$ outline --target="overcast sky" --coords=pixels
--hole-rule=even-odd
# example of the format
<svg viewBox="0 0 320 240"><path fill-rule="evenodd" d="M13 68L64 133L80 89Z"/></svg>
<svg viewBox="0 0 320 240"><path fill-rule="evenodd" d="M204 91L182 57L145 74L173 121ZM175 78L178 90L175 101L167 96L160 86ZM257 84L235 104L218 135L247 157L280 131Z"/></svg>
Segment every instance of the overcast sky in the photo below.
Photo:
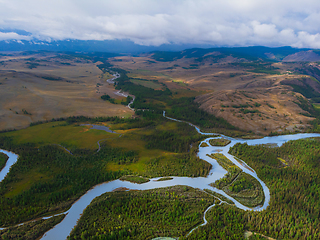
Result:
<svg viewBox="0 0 320 240"><path fill-rule="evenodd" d="M181 0L35 0L0 0L0 40L26 40L39 39L48 41L53 40L75 39L86 40L101 40L128 39L138 44L156 46L167 43L184 44L209 44L219 46L250 46L254 45L320 48L320 0L314 0ZM15 30L25 30L29 35L21 31Z"/></svg>

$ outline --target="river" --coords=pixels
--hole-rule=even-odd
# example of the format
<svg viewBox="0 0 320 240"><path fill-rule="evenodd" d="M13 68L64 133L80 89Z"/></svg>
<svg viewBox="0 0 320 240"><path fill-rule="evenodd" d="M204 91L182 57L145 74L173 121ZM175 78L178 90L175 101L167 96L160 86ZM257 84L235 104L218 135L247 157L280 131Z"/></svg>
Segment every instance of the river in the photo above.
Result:
<svg viewBox="0 0 320 240"><path fill-rule="evenodd" d="M97 185L91 189L72 205L72 207L67 211L67 215L62 222L58 224L44 235L42 239L66 239L77 222L84 210L91 202L94 198L104 193L113 191L113 190L121 187L136 190L145 190L178 185L186 185L194 188L205 189L209 189L222 195L234 202L235 206L241 209L246 210L261 211L266 209L269 204L270 198L270 193L268 188L264 182L258 177L255 171L243 162L240 162L228 153L229 149L237 143L246 143L250 145L263 144L267 144L272 143L280 146L284 143L290 140L294 140L312 137L320 137L320 134L314 134L300 134L277 136L251 140L235 139L227 136L223 136L231 141L231 143L223 147L214 147L209 144L209 140L215 138L221 138L222 136L216 137L209 137L200 143L199 148L198 156L202 159L212 164L212 168L207 177L199 177L195 178L187 177L174 177L170 180L164 181L156 181L161 177L150 179L149 183L137 184L125 181L115 180ZM265 196L264 205L253 208L246 207L224 192L208 185L223 177L228 172L220 166L217 161L207 156L207 154L215 153L219 151L246 173L258 180L262 187ZM202 142L208 143L209 147L200 147ZM170 118L169 119L176 121L181 121ZM202 133L205 134L212 135L212 133ZM202 132L197 128L198 132ZM206 211L212 207L211 205ZM204 213L204 221L206 222Z"/></svg>
<svg viewBox="0 0 320 240"><path fill-rule="evenodd" d="M94 198L104 193L109 192L120 187L137 190L145 190L178 185L186 185L195 188L202 189L209 189L222 195L234 202L235 206L241 209L245 210L262 211L268 207L270 199L270 193L268 188L262 180L257 175L255 171L243 162L236 160L233 156L228 153L229 149L237 143L247 143L248 145L265 144L276 144L280 146L287 141L313 137L320 137L320 134L314 133L302 133L300 134L286 135L267 137L260 139L245 140L243 139L236 139L225 136L219 136L209 137L201 142L199 146L198 157L212 164L212 168L207 177L199 177L195 178L187 177L179 177L173 176L171 180L163 181L156 181L162 177L152 178L149 182L141 184L137 184L125 181L116 180L100 184L95 186L78 199L66 213L67 214L63 221L47 232L45 234L41 239L66 239L72 229L76 226L77 222L84 210ZM209 185L222 177L228 172L220 166L217 161L207 156L207 154L216 153L218 152L224 155L246 173L258 180L262 187L265 196L265 200L262 206L251 208L245 206L226 194L226 193ZM8 155L9 158L5 167L0 173L0 181L2 181L8 172L10 168L18 159L18 155L1 149L0 151ZM215 138L220 138L223 137L229 139L231 143L223 147L212 146L209 144L209 140ZM200 147L200 146L204 141L210 146L206 147ZM181 122L182 121L171 118L168 119ZM200 129L191 124L189 124L195 127L201 133ZM201 134L212 135L212 133L203 133ZM206 223L205 216L204 216L204 220Z"/></svg>
<svg viewBox="0 0 320 240"><path fill-rule="evenodd" d="M235 206L241 209L246 210L261 211L266 209L269 204L270 198L270 193L268 188L264 182L258 177L255 171L244 162L236 159L228 153L230 148L237 143L247 143L248 145L267 144L276 144L280 146L287 141L313 137L320 137L320 134L314 133L305 133L267 137L260 139L245 140L243 139L236 139L226 136L221 135L212 137L213 133L202 133L198 127L190 123L191 126L195 127L198 132L205 135L212 135L201 142L199 148L198 157L212 164L212 168L207 177L199 177L195 178L187 177L179 177L173 176L171 180L163 181L156 181L162 177L152 178L148 183L138 184L120 180L116 180L100 184L95 186L88 191L74 203L68 211L66 217L52 229L45 233L41 239L66 239L74 227L76 226L77 222L84 210L91 202L94 198L104 193L113 191L115 189L122 187L137 190L145 190L178 185L186 185L195 188L202 189L209 189L222 195L234 202ZM217 161L207 156L207 154L215 153L220 152L246 173L257 179L262 186L265 198L263 205L252 208L246 207L224 192L208 185L223 177L228 172L220 166ZM9 172L11 166L17 161L18 155L4 150L0 150L2 152L9 156L7 163L0 173L0 183ZM209 144L209 140L215 138L221 138L221 137L229 139L231 142L226 146L222 147L212 146ZM201 143L205 142L210 146L206 147L201 147ZM169 120L183 122L182 121L167 117ZM206 224L205 213L204 214L204 224ZM212 205L205 211L207 212L213 205ZM162 114L166 117L165 112Z"/></svg>

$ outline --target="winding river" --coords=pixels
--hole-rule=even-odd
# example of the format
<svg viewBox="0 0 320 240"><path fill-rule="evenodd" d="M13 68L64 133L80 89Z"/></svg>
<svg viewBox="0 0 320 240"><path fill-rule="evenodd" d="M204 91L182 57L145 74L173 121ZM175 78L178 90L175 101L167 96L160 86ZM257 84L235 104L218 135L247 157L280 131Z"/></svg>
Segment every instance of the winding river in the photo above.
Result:
<svg viewBox="0 0 320 240"><path fill-rule="evenodd" d="M198 127L189 123L191 126L195 127L198 132L205 135L212 135L201 142L199 148L198 157L212 164L212 168L207 177L199 177L195 178L187 177L174 177L170 180L164 181L156 181L161 177L150 179L149 183L137 184L120 180L115 180L97 185L88 191L74 203L68 211L66 217L52 229L45 233L41 239L66 239L72 229L76 226L77 222L84 210L91 202L94 198L104 193L109 192L121 187L137 190L146 190L164 187L168 187L178 185L185 185L203 190L208 189L220 194L233 202L239 208L245 210L261 211L266 209L269 204L270 198L270 193L268 188L264 182L258 177L255 171L244 162L236 159L228 153L229 149L237 143L247 143L248 145L267 144L276 144L280 146L287 141L313 137L320 137L320 134L312 133L298 134L277 136L251 140L237 139L222 135L216 136L212 133L202 133ZM265 198L263 205L252 208L246 207L224 192L208 185L223 177L228 172L220 166L217 161L207 156L207 154L215 153L220 152L246 173L258 180L262 186ZM7 163L0 173L0 183L9 172L11 166L17 161L18 155L4 150L0 150L2 152L9 156ZM223 138L221 137L229 139L231 143L223 147L212 146L209 144L209 140L215 138ZM211 205L204 213L204 223L198 226L206 225L205 213L215 205ZM166 117L164 111L163 115L170 120L175 121L184 122L172 118ZM206 147L201 147L201 143L205 142L210 146ZM196 227L189 232L189 234L193 231Z"/></svg>

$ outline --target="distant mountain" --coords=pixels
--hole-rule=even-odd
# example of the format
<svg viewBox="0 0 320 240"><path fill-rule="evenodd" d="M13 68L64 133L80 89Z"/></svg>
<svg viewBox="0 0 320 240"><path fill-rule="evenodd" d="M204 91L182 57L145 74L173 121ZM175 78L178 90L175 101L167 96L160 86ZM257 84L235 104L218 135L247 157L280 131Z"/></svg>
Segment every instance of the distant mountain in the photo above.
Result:
<svg viewBox="0 0 320 240"><path fill-rule="evenodd" d="M299 52L286 56L283 60L283 62L309 62L320 61L320 55L315 52L316 51L310 50L308 51L303 51Z"/></svg>
<svg viewBox="0 0 320 240"><path fill-rule="evenodd" d="M185 44L166 44L158 46L144 46L136 44L128 40L108 40L102 41L90 40L86 41L82 40L72 40L50 41L52 42L36 40L28 41L24 40L20 41L14 40L8 41L0 41L0 51L36 51L40 50L51 51L57 51L82 52L86 53L91 52L104 52L120 54L130 54L153 53L153 59L160 61L170 61L183 58L194 58L198 61L202 61L206 59L218 60L225 57L230 56L237 58L243 58L248 60L267 59L273 61L283 61L287 62L300 61L320 61L320 55L318 50L306 49L300 49L289 47L270 48L261 46L243 47L213 47L209 45Z"/></svg>
<svg viewBox="0 0 320 240"><path fill-rule="evenodd" d="M232 56L236 58L243 58L248 60L267 59L275 61L281 61L287 57L296 54L300 52L304 52L308 51L313 53L313 50L307 49L299 49L288 47L271 48L267 47L259 46L254 46L252 47L245 47L223 48L209 48L205 49L201 48L196 48L175 52L161 51L157 51L153 52L153 58L158 61L172 61L177 59L186 58L194 58L200 62L206 59L217 60L228 56ZM316 53L313 54L317 55Z"/></svg>
<svg viewBox="0 0 320 240"><path fill-rule="evenodd" d="M213 46L190 44L164 44L160 46L144 46L136 44L131 41L127 40L108 40L102 41L90 40L86 41L82 40L73 40L53 41L49 42L36 40L37 41L29 41L23 40L21 41L12 40L8 41L0 41L0 51L32 51L39 50L56 51L89 52L107 52L129 54L137 54L155 51L180 51L185 49L198 47L207 48Z"/></svg>

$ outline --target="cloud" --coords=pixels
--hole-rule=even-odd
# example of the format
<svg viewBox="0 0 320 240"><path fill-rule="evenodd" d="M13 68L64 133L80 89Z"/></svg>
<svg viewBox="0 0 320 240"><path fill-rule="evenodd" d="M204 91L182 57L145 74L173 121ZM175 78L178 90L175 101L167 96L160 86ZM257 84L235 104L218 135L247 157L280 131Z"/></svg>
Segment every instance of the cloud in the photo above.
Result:
<svg viewBox="0 0 320 240"><path fill-rule="evenodd" d="M31 0L0 0L0 29L19 29L32 33L30 38L45 40L57 40L70 39L93 40L129 39L138 44L156 46L167 43L185 43L208 44L219 46L242 46L255 45L278 46L288 45L298 47L318 48L320 44L319 34L320 30L320 5L318 0L267 0L226 0L222 1L216 0L164 0L160 1L146 0L94 0L90 1L84 0L57 0L53 1ZM18 34L1 33L0 39L15 39L20 40L24 39Z"/></svg>
<svg viewBox="0 0 320 240"><path fill-rule="evenodd" d="M24 40L31 40L31 37L30 36L20 35L14 32L1 32L1 29L0 31L0 39L1 41L6 40L15 40L19 41Z"/></svg>

